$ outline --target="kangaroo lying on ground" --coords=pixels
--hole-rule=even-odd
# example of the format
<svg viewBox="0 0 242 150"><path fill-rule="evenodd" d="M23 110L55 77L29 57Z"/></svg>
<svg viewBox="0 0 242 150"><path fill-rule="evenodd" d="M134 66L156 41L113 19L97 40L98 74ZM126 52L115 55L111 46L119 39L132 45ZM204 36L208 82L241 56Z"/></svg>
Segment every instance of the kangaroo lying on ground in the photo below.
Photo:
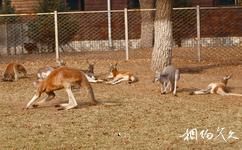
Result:
<svg viewBox="0 0 242 150"><path fill-rule="evenodd" d="M6 68L3 76L2 81L16 81L21 77L27 77L27 72L24 66L20 64L16 63L12 63L8 64Z"/></svg>
<svg viewBox="0 0 242 150"><path fill-rule="evenodd" d="M118 71L117 67L117 63L113 64L115 65L111 64L110 63L110 68L108 77L106 78L109 79L113 79L110 81L105 82L108 84L115 84L119 83L123 81L128 81L128 83L132 83L138 81L137 77L136 77L131 73L127 71Z"/></svg>
<svg viewBox="0 0 242 150"><path fill-rule="evenodd" d="M35 85L37 90L36 93L26 106L26 109L30 108L31 106L36 107L40 104L44 102L49 101L55 97L55 95L54 91L59 90L64 88L66 91L68 95L69 101L68 103L61 104L59 105L63 108L60 109L65 109L65 110L74 108L78 105L74 96L71 89L73 85L74 86L77 85L81 87L86 88L89 94L91 100L93 104L97 104L97 102L95 99L94 95L93 90L84 73L79 70L66 67L61 67L52 71L47 78L43 80L39 80L33 83ZM33 105L34 102L40 97L42 93L46 93L48 96L44 99Z"/></svg>
<svg viewBox="0 0 242 150"><path fill-rule="evenodd" d="M160 81L161 85L161 94L165 94L169 92L173 91L173 95L176 95L177 83L180 78L180 74L179 70L175 67L171 65L167 66L161 71L163 72L157 71L156 72L153 82Z"/></svg>
<svg viewBox="0 0 242 150"><path fill-rule="evenodd" d="M224 96L242 96L242 94L232 93L228 93L227 90L227 85L228 81L231 77L231 75L227 76L223 77L223 78L220 82L214 83L210 83L207 87L206 89L203 89L191 92L190 95L194 95L209 94L218 94Z"/></svg>

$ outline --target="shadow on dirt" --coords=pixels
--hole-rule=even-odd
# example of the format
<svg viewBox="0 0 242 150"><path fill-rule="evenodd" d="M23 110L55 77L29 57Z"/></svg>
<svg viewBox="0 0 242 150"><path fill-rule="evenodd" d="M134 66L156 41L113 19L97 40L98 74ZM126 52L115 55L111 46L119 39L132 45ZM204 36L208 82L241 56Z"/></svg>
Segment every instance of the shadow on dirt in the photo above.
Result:
<svg viewBox="0 0 242 150"><path fill-rule="evenodd" d="M203 71L207 69L215 68L223 66L229 66L242 65L242 62L228 62L230 63L226 62L222 62L224 63L211 64L202 66L190 67L183 67L179 68L181 74L182 73L201 73Z"/></svg>

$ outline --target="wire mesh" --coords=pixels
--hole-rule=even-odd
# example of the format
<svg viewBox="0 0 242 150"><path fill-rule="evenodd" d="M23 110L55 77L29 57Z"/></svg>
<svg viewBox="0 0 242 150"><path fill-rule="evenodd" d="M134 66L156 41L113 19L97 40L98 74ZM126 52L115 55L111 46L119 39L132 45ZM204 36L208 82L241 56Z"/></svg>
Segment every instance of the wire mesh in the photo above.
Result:
<svg viewBox="0 0 242 150"><path fill-rule="evenodd" d="M195 8L193 9L174 9L173 12L172 16L173 28L173 56L176 57L180 57L188 59L197 59L197 17L196 10Z"/></svg>
<svg viewBox="0 0 242 150"><path fill-rule="evenodd" d="M54 51L54 46L55 42L54 37L55 33L54 32L54 20L53 15L18 15L14 16L4 16L0 17L0 31L1 41L0 48L1 46L1 51L0 53L4 55L5 54L11 55L15 54L27 54Z"/></svg>
<svg viewBox="0 0 242 150"><path fill-rule="evenodd" d="M82 51L108 50L106 49L108 49L107 17L107 13L76 13L72 14L68 13L64 13L62 14L58 14L58 27L59 43L59 47L60 45L62 51L66 52L75 51L81 52Z"/></svg>
<svg viewBox="0 0 242 150"><path fill-rule="evenodd" d="M128 11L128 31L129 45L129 54L131 59L134 58L146 58L151 57L151 51L153 47L154 41L154 22L155 10L132 10Z"/></svg>
<svg viewBox="0 0 242 150"><path fill-rule="evenodd" d="M242 53L241 48L242 44L242 27L241 29L242 21L242 15L241 17L242 9L240 8L215 8L213 9L201 9L201 39L202 55L202 59L204 60L223 61L238 61L242 60Z"/></svg>
<svg viewBox="0 0 242 150"><path fill-rule="evenodd" d="M108 15L106 11L101 12L90 12L68 13L59 13L58 16L59 45L61 50L64 52L87 52L92 53L97 55L87 55L87 59L98 59L98 55L98 54L102 53L105 58L111 58L109 57L115 58L109 54L118 50L122 50L121 55L123 55L121 58L117 51L116 59L125 58L124 50L125 46L125 42L124 11L117 11L111 12L111 45L109 44Z"/></svg>
<svg viewBox="0 0 242 150"><path fill-rule="evenodd" d="M241 19L242 8L237 7L235 8L202 8L198 11L194 8L185 8L173 9L172 19L173 31L173 57L198 60L198 49L200 46L201 52L201 59L208 61L240 61L242 57L241 46L242 37L241 24ZM86 55L87 53L94 53L95 60L101 57L105 59L109 58L116 59L125 59L125 23L124 10L116 10L111 12L111 33L108 32L108 16L107 11L75 12L58 13L58 33L59 49L62 56L67 55L67 52L81 52L80 55ZM6 54L10 55L15 54L24 54L39 53L54 52L55 48L55 30L54 13L39 14L0 15L0 41L1 55ZM154 32L155 10L128 10L128 39L129 54L131 59L136 58L150 58L154 42ZM111 34L111 41L112 45L109 44L109 34ZM197 25L199 20L200 26Z"/></svg>

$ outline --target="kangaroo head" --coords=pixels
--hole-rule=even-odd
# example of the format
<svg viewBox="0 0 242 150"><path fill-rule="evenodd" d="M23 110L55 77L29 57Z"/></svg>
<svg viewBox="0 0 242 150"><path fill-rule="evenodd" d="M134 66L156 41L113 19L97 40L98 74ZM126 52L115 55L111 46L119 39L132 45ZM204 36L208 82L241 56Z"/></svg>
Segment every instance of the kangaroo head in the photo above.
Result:
<svg viewBox="0 0 242 150"><path fill-rule="evenodd" d="M156 71L154 76L153 83L159 81L160 80L161 72L160 71Z"/></svg>
<svg viewBox="0 0 242 150"><path fill-rule="evenodd" d="M226 86L228 81L232 76L232 74L228 75L227 75L223 77L222 82L222 84L223 82Z"/></svg>
<svg viewBox="0 0 242 150"><path fill-rule="evenodd" d="M27 72L23 65L19 64L16 64L16 69L18 72L19 73L27 73Z"/></svg>
<svg viewBox="0 0 242 150"><path fill-rule="evenodd" d="M61 59L62 60L57 60L57 62L56 62L58 67L63 66L67 65L66 64L66 62L65 61Z"/></svg>
<svg viewBox="0 0 242 150"><path fill-rule="evenodd" d="M117 68L117 63L114 64L110 63L109 72L109 74L107 78L111 78L115 77L118 71Z"/></svg>
<svg viewBox="0 0 242 150"><path fill-rule="evenodd" d="M88 58L86 61L88 65L88 70L86 71L93 74L94 72L94 66L96 63L97 62L90 63L88 60Z"/></svg>
<svg viewBox="0 0 242 150"><path fill-rule="evenodd" d="M38 79L38 80L33 82L33 84L35 88L39 88L43 81L42 79Z"/></svg>
<svg viewBox="0 0 242 150"><path fill-rule="evenodd" d="M110 70L108 71L112 72L117 70L117 63L113 64L111 62L110 66Z"/></svg>
<svg viewBox="0 0 242 150"><path fill-rule="evenodd" d="M33 82L34 87L35 87L38 92L44 92L46 88L45 85L46 87L46 80L42 79L38 79L38 80Z"/></svg>

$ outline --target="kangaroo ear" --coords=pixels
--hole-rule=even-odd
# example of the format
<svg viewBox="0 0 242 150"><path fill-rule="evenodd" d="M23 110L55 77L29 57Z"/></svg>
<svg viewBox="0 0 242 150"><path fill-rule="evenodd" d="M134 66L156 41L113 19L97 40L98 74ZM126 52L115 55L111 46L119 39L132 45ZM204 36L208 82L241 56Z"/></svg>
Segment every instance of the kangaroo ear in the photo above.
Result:
<svg viewBox="0 0 242 150"><path fill-rule="evenodd" d="M64 66L66 65L66 62L65 61L61 59L61 65Z"/></svg>
<svg viewBox="0 0 242 150"><path fill-rule="evenodd" d="M58 59L56 62L58 66L62 66L66 65L65 61L61 59Z"/></svg>
<svg viewBox="0 0 242 150"><path fill-rule="evenodd" d="M156 78L160 78L161 72L159 71L155 71L155 73L154 77Z"/></svg>
<svg viewBox="0 0 242 150"><path fill-rule="evenodd" d="M232 74L228 75L227 74L224 78L224 80L227 80L231 78L232 76Z"/></svg>

